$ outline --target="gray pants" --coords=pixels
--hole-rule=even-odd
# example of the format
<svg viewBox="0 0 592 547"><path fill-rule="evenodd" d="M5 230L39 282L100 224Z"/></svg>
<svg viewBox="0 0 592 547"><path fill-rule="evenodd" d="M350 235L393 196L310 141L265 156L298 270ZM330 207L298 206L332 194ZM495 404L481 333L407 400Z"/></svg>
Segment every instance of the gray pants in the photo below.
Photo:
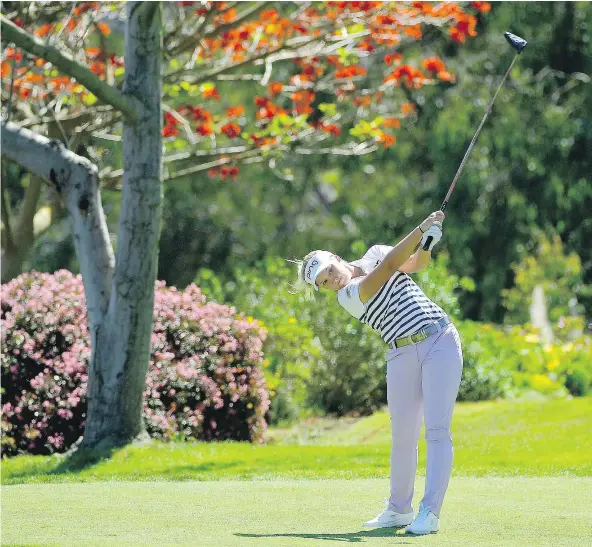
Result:
<svg viewBox="0 0 592 547"><path fill-rule="evenodd" d="M453 449L450 428L453 410L461 378L463 363L460 336L452 323L418 344L390 350L386 353L387 364L387 394L391 423L392 440L391 463L391 485L389 509L401 513L412 512L412 502L418 458L417 446L423 417L425 417L425 432L427 451L425 493L422 502L435 514L439 516L452 469Z"/></svg>

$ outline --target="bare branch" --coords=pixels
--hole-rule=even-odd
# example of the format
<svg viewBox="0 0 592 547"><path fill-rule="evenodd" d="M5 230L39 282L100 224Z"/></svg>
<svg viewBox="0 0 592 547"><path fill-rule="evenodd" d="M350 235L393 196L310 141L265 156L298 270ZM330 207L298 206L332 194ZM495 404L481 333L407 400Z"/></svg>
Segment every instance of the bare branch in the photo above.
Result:
<svg viewBox="0 0 592 547"><path fill-rule="evenodd" d="M162 102L162 109L168 113L172 116L179 122L183 125L188 141L193 144L198 141L195 135L191 130L191 127L188 120L182 116L179 112Z"/></svg>
<svg viewBox="0 0 592 547"><path fill-rule="evenodd" d="M194 157L212 157L230 154L236 154L250 150L245 146L234 146L236 147L222 148L209 151L205 150L189 150L175 154L172 154L163 158L163 163L170 163L176 161L181 161L190 159Z"/></svg>
<svg viewBox="0 0 592 547"><path fill-rule="evenodd" d="M173 58L195 45L196 41L198 41L202 31L209 22L216 12L212 4L210 8L203 17L199 25L187 36L178 43L168 54L168 58ZM165 51L169 50L168 49L169 40L173 40L174 36L171 32L165 39Z"/></svg>
<svg viewBox="0 0 592 547"><path fill-rule="evenodd" d="M74 78L83 85L104 103L109 104L121 111L131 122L137 118L137 111L133 100L102 80L87 68L75 61L69 53L62 52L54 47L46 44L37 38L17 26L2 16L0 23L4 39L14 43L26 51L38 57L45 59L67 75Z"/></svg>
<svg viewBox="0 0 592 547"><path fill-rule="evenodd" d="M194 174L217 167L241 160L261 155L261 148L247 150L243 153L230 157L224 157L214 161L202 164L178 171L169 176L164 178L164 182L169 182L185 176Z"/></svg>
<svg viewBox="0 0 592 547"><path fill-rule="evenodd" d="M198 173L235 162L248 163L263 161L264 157L260 154L270 149L271 145L249 148L245 146L239 146L209 151L198 150L181 152L163 158L163 163L168 164L188 160L194 157L201 158L223 156L215 160L176 171L162 180L166 182L170 182L186 176ZM313 148L282 146L275 146L285 153L294 153L304 155L326 155L359 156L369 154L377 150L378 146L374 140L360 143L351 142L344 145L325 148ZM112 171L105 169L100 174L104 189L121 190L122 169Z"/></svg>
<svg viewBox="0 0 592 547"><path fill-rule="evenodd" d="M26 239L32 242L34 235L34 219L37 208L37 204L39 200L43 182L40 177L34 175L30 175L30 179L25 191L24 198L20 209L17 227L16 243L19 247L23 245Z"/></svg>
<svg viewBox="0 0 592 547"><path fill-rule="evenodd" d="M88 110L84 111L57 117L57 118L61 123L81 121L84 120L90 116L96 116L96 114L106 113L113 111L113 107L110 105L101 105L93 108L92 111ZM19 122L19 126L22 127L27 128L44 124L55 121L53 116L46 116L48 117L26 119L22 122Z"/></svg>
<svg viewBox="0 0 592 547"><path fill-rule="evenodd" d="M11 65L10 84L10 88L9 95L7 103L7 113L5 119L6 122L9 122L10 120L12 109L12 101L14 90L14 75L16 60L16 53L12 59Z"/></svg>
<svg viewBox="0 0 592 547"><path fill-rule="evenodd" d="M170 51L169 55L173 57L178 55L193 47L202 37L209 38L237 27L246 20L255 15L264 9L269 6L269 2L256 1L251 7L241 12L233 22L211 28L202 36L203 29L207 27L212 18L216 13L215 9L211 8L209 12L205 15L203 21L191 35L186 37L176 46Z"/></svg>
<svg viewBox="0 0 592 547"><path fill-rule="evenodd" d="M79 257L92 257L87 260L81 260L80 265L84 280L90 324L99 324L105 313L111 290L111 282L114 266L114 257L98 188L98 169L91 161L68 150L59 141L54 141L11 123L3 124L1 126L1 143L2 155L20 164L33 174L38 176L51 183L63 199L67 208L71 222L76 250Z"/></svg>
<svg viewBox="0 0 592 547"><path fill-rule="evenodd" d="M272 53L279 51L284 46L280 46L274 50L264 52L258 55L252 56L240 62L231 64L225 64L219 67L203 73L199 75L195 78L187 81L191 83L199 83L224 73L264 58ZM187 68L182 68L182 69L166 74L163 79L165 83L168 83L187 72Z"/></svg>
<svg viewBox="0 0 592 547"><path fill-rule="evenodd" d="M330 154L331 155L359 156L368 154L375 151L379 148L374 141L369 141L358 144L350 143L346 145L327 148L313 148L311 149L300 147L291 150L295 153L306 155L315 155L319 154L324 155Z"/></svg>
<svg viewBox="0 0 592 547"><path fill-rule="evenodd" d="M31 172L50 182L55 185L59 173L66 173L70 174L74 171L80 170L79 177L86 177L89 173L98 171L96 166L87 159L77 155L63 147L59 142L52 140L10 122L1 124L1 141L2 155L21 165Z"/></svg>

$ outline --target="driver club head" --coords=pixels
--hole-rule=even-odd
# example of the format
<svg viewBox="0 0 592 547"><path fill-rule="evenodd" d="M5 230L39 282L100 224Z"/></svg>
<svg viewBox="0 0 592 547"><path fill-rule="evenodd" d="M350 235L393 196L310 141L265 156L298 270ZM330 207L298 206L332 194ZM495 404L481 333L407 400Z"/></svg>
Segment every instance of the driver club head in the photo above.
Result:
<svg viewBox="0 0 592 547"><path fill-rule="evenodd" d="M527 46L527 41L520 37L509 32L504 32L504 35L509 44L516 50L517 54L521 53L521 51Z"/></svg>

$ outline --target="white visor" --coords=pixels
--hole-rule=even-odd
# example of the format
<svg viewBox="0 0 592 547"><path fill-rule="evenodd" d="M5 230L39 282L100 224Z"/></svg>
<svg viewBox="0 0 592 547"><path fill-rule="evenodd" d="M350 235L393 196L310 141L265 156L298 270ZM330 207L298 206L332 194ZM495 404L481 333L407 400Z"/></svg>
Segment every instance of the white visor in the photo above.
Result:
<svg viewBox="0 0 592 547"><path fill-rule="evenodd" d="M316 278L321 271L330 264L336 262L333 254L327 251L317 251L307 262L305 271L304 272L304 277L305 281L313 286L317 292L319 288L315 282Z"/></svg>

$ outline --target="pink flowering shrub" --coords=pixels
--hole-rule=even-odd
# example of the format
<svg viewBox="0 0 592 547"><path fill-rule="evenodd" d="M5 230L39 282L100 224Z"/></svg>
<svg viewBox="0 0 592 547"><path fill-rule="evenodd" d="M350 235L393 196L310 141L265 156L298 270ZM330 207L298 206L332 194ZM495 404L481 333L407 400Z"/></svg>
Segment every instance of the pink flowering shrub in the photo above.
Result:
<svg viewBox="0 0 592 547"><path fill-rule="evenodd" d="M263 359L262 346L266 333L255 321L248 321L230 307L208 302L195 284L182 291L166 287L162 281L156 283L151 357L144 396L144 418L147 430L154 437L162 439L242 440L259 442L266 428L264 416L269 406L269 396L260 366ZM47 454L66 451L83 433L86 414L87 376L90 352L84 292L81 278L63 270L52 274L24 274L1 287L1 314L2 454L10 456L18 453Z"/></svg>

